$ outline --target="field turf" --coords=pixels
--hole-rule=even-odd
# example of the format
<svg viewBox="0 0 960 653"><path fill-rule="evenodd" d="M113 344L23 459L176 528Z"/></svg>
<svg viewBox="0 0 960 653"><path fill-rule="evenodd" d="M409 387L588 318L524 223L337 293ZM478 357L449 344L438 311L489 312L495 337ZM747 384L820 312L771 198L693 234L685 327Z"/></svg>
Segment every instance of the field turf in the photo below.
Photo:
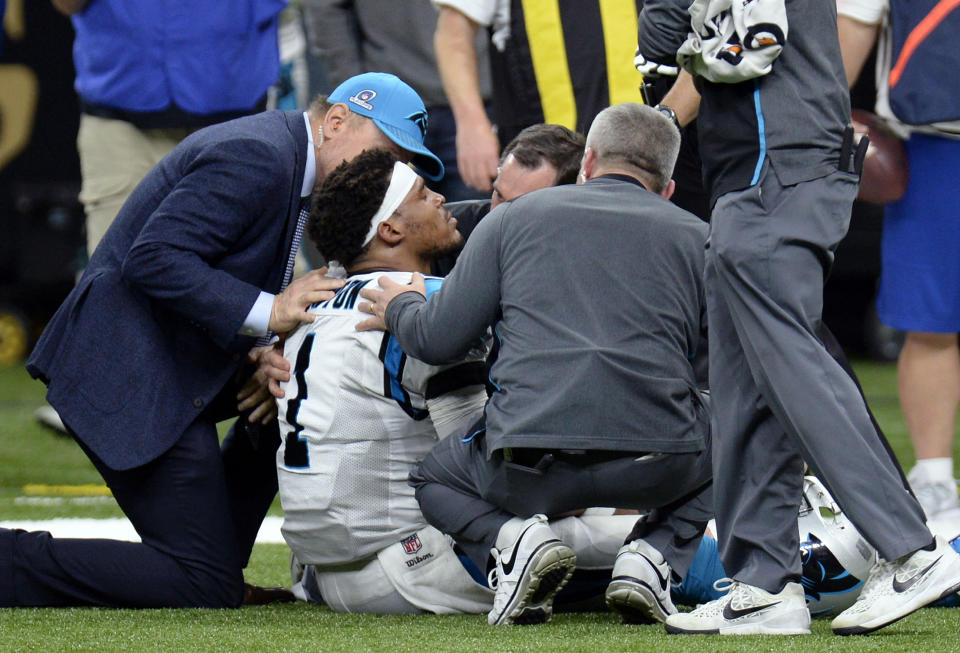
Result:
<svg viewBox="0 0 960 653"><path fill-rule="evenodd" d="M377 616L333 614L329 609L299 603L232 610L126 610L79 608L33 609L0 609L0 651L391 651L476 651L486 653L506 651L579 651L597 653L623 651L786 652L841 651L851 653L870 651L960 651L960 609L925 609L884 630L869 636L841 638L830 635L828 620L815 620L811 637L709 637L669 636L658 626L622 626L613 614L559 614L548 625L491 629L482 616ZM88 496L68 496L66 485L101 485L100 478L74 443L34 423L33 412L42 402L44 390L19 367L0 370L0 520L48 519L54 517L112 517L121 515L113 500L88 489ZM859 363L856 367L872 407L902 463L908 467L914 460L896 397L895 369L887 364ZM257 544L246 578L257 584L289 584L287 549L280 544Z"/></svg>

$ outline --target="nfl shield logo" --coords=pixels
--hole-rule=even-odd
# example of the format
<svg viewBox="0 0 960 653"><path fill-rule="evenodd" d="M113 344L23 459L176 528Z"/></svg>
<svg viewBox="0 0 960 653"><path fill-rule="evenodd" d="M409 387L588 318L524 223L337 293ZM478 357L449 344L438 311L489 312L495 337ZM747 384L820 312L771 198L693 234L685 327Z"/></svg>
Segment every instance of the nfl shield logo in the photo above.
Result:
<svg viewBox="0 0 960 653"><path fill-rule="evenodd" d="M349 96L349 101L362 107L368 110L373 110L373 105L369 102L376 97L377 93L372 90L363 90L353 96Z"/></svg>
<svg viewBox="0 0 960 653"><path fill-rule="evenodd" d="M401 544L407 554L415 554L421 549L422 545L417 534L414 534L402 540Z"/></svg>

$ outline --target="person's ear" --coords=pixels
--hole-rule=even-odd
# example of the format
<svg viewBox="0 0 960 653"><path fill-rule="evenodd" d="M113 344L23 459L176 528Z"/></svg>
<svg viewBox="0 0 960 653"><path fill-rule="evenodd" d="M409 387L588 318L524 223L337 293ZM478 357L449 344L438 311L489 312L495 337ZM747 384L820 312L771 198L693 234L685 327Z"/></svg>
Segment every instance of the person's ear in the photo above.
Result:
<svg viewBox="0 0 960 653"><path fill-rule="evenodd" d="M583 159L581 165L581 174L583 181L586 181L593 178L597 168L597 156L592 147L587 147L584 152Z"/></svg>
<svg viewBox="0 0 960 653"><path fill-rule="evenodd" d="M377 233L380 239L389 245L394 246L400 243L404 239L405 235L401 221L393 219L397 216L394 216L378 224Z"/></svg>
<svg viewBox="0 0 960 653"><path fill-rule="evenodd" d="M670 200L674 193L676 188L676 183L672 178L665 187L659 194L666 199Z"/></svg>
<svg viewBox="0 0 960 653"><path fill-rule="evenodd" d="M337 103L330 108L325 115L323 121L323 132L325 138L335 137L338 130L340 130L350 115L350 111L346 104L342 103Z"/></svg>

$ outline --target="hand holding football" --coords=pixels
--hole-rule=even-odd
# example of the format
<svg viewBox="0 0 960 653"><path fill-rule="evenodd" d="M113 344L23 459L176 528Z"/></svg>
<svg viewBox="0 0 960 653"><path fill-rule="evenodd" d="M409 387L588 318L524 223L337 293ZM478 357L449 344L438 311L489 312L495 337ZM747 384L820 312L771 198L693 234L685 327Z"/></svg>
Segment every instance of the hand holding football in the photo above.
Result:
<svg viewBox="0 0 960 653"><path fill-rule="evenodd" d="M852 113L853 125L857 134L866 134L870 141L864 160L858 200L882 204L899 200L906 190L909 177L908 160L903 141L894 134L875 114L855 108Z"/></svg>

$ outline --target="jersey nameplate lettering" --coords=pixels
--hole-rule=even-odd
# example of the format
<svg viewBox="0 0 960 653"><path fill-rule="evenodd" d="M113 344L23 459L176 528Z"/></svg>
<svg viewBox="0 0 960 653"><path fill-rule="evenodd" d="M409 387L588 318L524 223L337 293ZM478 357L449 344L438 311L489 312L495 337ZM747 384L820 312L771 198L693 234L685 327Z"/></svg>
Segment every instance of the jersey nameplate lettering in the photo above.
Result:
<svg viewBox="0 0 960 653"><path fill-rule="evenodd" d="M370 278L365 280L354 280L347 283L340 289L336 293L332 299L310 305L311 310L318 307L325 309L332 309L353 310L359 296L360 290L372 280Z"/></svg>

